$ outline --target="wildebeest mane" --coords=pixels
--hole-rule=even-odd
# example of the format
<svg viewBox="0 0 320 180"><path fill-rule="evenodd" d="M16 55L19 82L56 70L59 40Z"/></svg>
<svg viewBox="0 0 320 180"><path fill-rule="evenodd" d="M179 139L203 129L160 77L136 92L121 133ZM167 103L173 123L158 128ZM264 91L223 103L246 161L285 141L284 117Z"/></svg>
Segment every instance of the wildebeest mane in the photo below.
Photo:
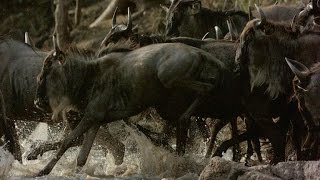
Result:
<svg viewBox="0 0 320 180"><path fill-rule="evenodd" d="M299 32L296 32L292 30L289 24L282 22L268 22L264 28L267 29L273 29L273 33L262 38L263 39L267 52L266 56L263 62L252 62L255 70L256 74L250 77L250 81L251 89L264 85L266 85L266 92L273 98L277 98L280 93L286 93L289 91L290 83L292 78L290 70L285 62L284 57L291 57L294 53L298 46L295 40L302 36ZM253 32L254 21L250 21L243 31L240 41L240 44L242 48L244 58L240 58L240 63L242 68L246 68L249 66L248 63L249 58L248 51L248 45L251 41L250 37L255 32Z"/></svg>

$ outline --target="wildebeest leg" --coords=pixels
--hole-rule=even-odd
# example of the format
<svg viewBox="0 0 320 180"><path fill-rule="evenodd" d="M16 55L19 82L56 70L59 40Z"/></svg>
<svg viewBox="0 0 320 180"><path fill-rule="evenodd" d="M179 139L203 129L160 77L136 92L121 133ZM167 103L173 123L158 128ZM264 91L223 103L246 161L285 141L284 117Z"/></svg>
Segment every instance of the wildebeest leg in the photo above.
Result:
<svg viewBox="0 0 320 180"><path fill-rule="evenodd" d="M162 133L160 134L152 132L149 130L143 127L138 124L136 125L138 129L148 137L155 145L162 146L169 150L170 152L174 152L173 148L170 145L168 141L168 134L166 133Z"/></svg>
<svg viewBox="0 0 320 180"><path fill-rule="evenodd" d="M45 152L53 150L58 150L62 143L62 141L58 141L60 142L48 143L42 144L38 147L34 149L27 155L27 159L30 160L35 160L40 155L42 156ZM69 127L72 131L78 124L80 122L76 120L77 118L72 117L77 115L78 117L78 113L72 112L70 113L70 111L68 115L72 114L70 115L72 116L70 117L64 117L67 118ZM78 140L72 142L72 146L79 146L81 143L83 139L83 136L80 137L76 139ZM64 133L66 133L65 130Z"/></svg>
<svg viewBox="0 0 320 180"><path fill-rule="evenodd" d="M245 133L240 134L237 139L232 138L232 139L225 141L218 147L212 157L217 156L221 156L222 154L222 152L226 152L228 148L229 148L234 145L238 143L240 143L246 140L249 140L250 138L250 134L247 132L243 132Z"/></svg>
<svg viewBox="0 0 320 180"><path fill-rule="evenodd" d="M210 157L210 156L212 153L213 148L214 144L214 142L218 133L228 122L229 121L225 121L220 119L216 119L217 122L215 124L212 130L210 139L208 144L209 144L205 157Z"/></svg>
<svg viewBox="0 0 320 180"><path fill-rule="evenodd" d="M232 120L231 118L230 124L231 122L231 126L232 138L237 138L238 134L237 122L237 118L233 118ZM239 154L240 150L239 144L235 144L233 147L233 160L235 161L239 161L241 157Z"/></svg>
<svg viewBox="0 0 320 180"><path fill-rule="evenodd" d="M256 126L254 121L247 113L246 119L245 117L245 122L247 131L250 135L250 137L247 142L247 154L246 161L248 162L253 154L253 151L252 142L254 146L254 151L256 152L259 162L262 162L261 150L260 143L258 135L257 131L256 133L255 130Z"/></svg>
<svg viewBox="0 0 320 180"><path fill-rule="evenodd" d="M85 117L84 117L74 130L68 135L66 137L63 141L61 146L59 150L53 159L47 164L45 168L38 173L37 176L41 176L49 174L55 165L65 152L67 149L71 147L72 143L76 138L81 136L89 129L95 124L99 122L92 122L92 120Z"/></svg>
<svg viewBox="0 0 320 180"><path fill-rule="evenodd" d="M78 167L82 167L84 166L86 162L91 149L95 138L100 126L99 124L97 125L92 126L84 136L84 139L82 143L82 147L79 154L77 158L77 165Z"/></svg>
<svg viewBox="0 0 320 180"><path fill-rule="evenodd" d="M14 158L20 162L22 162L22 155L18 137L14 122L6 117L6 109L4 99L2 93L0 89L0 139L3 134L5 138L5 139L8 143L8 148L10 153L11 152L13 154Z"/></svg>
<svg viewBox="0 0 320 180"><path fill-rule="evenodd" d="M262 158L261 151L260 141L258 137L254 136L252 136L251 139L252 143L253 141L254 147L254 151L256 152L258 160L260 161L258 162L262 162Z"/></svg>
<svg viewBox="0 0 320 180"><path fill-rule="evenodd" d="M110 151L113 156L115 160L115 164L118 165L122 164L125 152L125 145L117 139L112 136L109 131L107 126L102 126L103 131L102 132L100 131L102 134L103 132L104 142L102 143L106 144L107 149Z"/></svg>
<svg viewBox="0 0 320 180"><path fill-rule="evenodd" d="M187 138L187 134L190 123L190 118L195 109L200 105L203 100L204 97L197 97L193 102L188 108L180 117L178 120L177 127L177 138L176 142L177 146L177 152L179 155L183 155L185 152Z"/></svg>
<svg viewBox="0 0 320 180"><path fill-rule="evenodd" d="M42 156L45 152L53 150L57 150L62 145L62 141L57 141L59 142L49 143L41 144L40 146L35 149L34 149L27 155L27 159L30 160L36 160L39 155ZM81 144L82 138L79 138L75 141L73 141L71 146L79 146Z"/></svg>

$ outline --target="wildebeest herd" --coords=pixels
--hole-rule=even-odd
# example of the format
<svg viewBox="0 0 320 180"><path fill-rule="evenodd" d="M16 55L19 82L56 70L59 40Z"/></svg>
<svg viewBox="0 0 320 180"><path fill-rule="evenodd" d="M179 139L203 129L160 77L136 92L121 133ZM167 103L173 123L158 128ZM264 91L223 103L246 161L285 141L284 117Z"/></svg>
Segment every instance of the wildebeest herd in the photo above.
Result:
<svg viewBox="0 0 320 180"><path fill-rule="evenodd" d="M211 117L217 121L212 131L206 156L211 157L214 142L218 132L229 122L232 126L232 139L222 143L213 154L219 156L230 147L237 147L240 142L247 141L249 159L252 152L253 146L261 162L259 137L265 137L269 139L273 149L272 164L286 160L285 150L288 131L294 144L298 160L315 160L319 158L319 130L320 106L318 102L320 89L319 79L320 39L320 0L313 0L300 7L277 5L260 8L256 5L256 11L248 14L241 11L216 11L203 8L200 0L173 0L166 12L166 35L142 35L134 32L129 9L127 24L117 24L115 10L111 29L95 53L72 48L66 51L61 51L53 37L54 49L50 52L44 52L24 43L2 37L0 44L0 78L1 126L0 133L5 136L9 151L21 162L21 154L13 119L55 123L63 120L72 131L62 141L46 149L58 149L58 153L37 176L49 174L57 162L69 147L82 143L82 147L77 159L77 166L81 167L85 164L92 145L100 126L115 121L129 118L151 107L155 108L158 114L176 129L176 150L179 155L184 155L191 116L199 117L197 123L199 129L206 134L206 124L200 118ZM124 154L124 145L111 137L107 140L116 146L111 148L117 164L121 164ZM238 116L246 120L246 132L238 134L236 120ZM45 151L43 146L27 157L33 159ZM52 111L52 116L47 115Z"/></svg>

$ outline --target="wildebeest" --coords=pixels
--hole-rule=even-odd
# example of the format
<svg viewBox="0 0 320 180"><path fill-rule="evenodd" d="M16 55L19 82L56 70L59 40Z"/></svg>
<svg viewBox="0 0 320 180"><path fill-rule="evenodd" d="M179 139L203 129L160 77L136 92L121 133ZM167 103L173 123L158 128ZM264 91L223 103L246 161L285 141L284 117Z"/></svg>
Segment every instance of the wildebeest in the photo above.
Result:
<svg viewBox="0 0 320 180"><path fill-rule="evenodd" d="M221 81L229 82L229 74L223 63L208 53L199 49L179 43L169 43L146 46L133 51L112 53L97 59L88 61L82 56L78 54L65 54L56 49L46 57L39 77L35 103L39 106L45 106L46 98L55 113L57 106L72 106L84 112L84 116L75 129L65 139L57 154L39 175L48 174L59 159L70 146L71 142L77 137L88 131L85 138L86 143L80 153L77 163L80 166L84 165L92 144L92 140L101 124L110 122L133 116L151 106L155 107L157 111L163 118L176 123L177 131L177 150L180 154L184 152L188 122L194 110L198 108L202 101L212 99L213 104L216 97L225 92L220 90L226 84Z"/></svg>
<svg viewBox="0 0 320 180"><path fill-rule="evenodd" d="M248 111L259 124L264 123L271 129L270 133L266 134L273 145L275 151L279 155L275 161L279 161L284 160L284 143L286 130L289 122L294 123L300 120L300 115L296 110L296 103L289 103L290 94L292 87L290 82L293 77L293 73L291 72L284 59L285 57L302 59L306 64L314 64L314 57L320 57L320 51L314 48L320 45L320 36L314 33L302 34L291 29L290 24L286 24L274 22L269 22L263 12L259 10L261 18L250 21L246 26L240 37L240 45L237 51L236 61L240 63L242 77L247 83L243 94L247 94L245 100ZM280 116L280 121L276 124L271 121L271 118Z"/></svg>
<svg viewBox="0 0 320 180"><path fill-rule="evenodd" d="M214 27L217 26L220 28L223 36L227 34L229 31L227 23L229 19L233 27L235 35L239 34L249 19L249 15L244 12L240 11L213 11L202 7L201 1L197 0L173 0L168 10L166 20L166 36L179 36L192 37L201 39L207 32L210 32L211 37L215 37L215 31Z"/></svg>
<svg viewBox="0 0 320 180"><path fill-rule="evenodd" d="M308 129L309 134L304 143L304 146L309 147L310 151L312 157L319 157L318 153L319 151L318 147L319 137L319 128L320 123L319 119L320 115L319 110L320 104L318 103L320 87L319 89L319 78L320 66L319 62L316 63L309 68L303 64L297 61L289 59L286 60L290 68L295 75L295 77L292 82L293 92L293 97L298 101L299 109Z"/></svg>
<svg viewBox="0 0 320 180"><path fill-rule="evenodd" d="M0 43L0 88L2 92L3 98L4 103L3 103L11 128L15 128L13 120L43 121L50 120L46 114L40 111L34 107L33 102L34 92L36 88L36 75L40 72L41 68L41 64L43 59L46 55L46 53L32 49L30 46L24 43L9 39L3 38ZM20 146L17 139L13 140L15 141L10 141L9 144L14 144L16 152L12 152L16 159L21 159ZM10 132L15 136L16 136L14 132Z"/></svg>
<svg viewBox="0 0 320 180"><path fill-rule="evenodd" d="M41 122L54 123L61 122L61 118L56 122L52 120L48 113L51 111L45 112L41 111L34 106L34 100L37 83L36 78L39 73L40 73L44 58L46 57L47 53L33 48L22 42L7 38L3 38L0 42L0 90L2 94L1 98L3 102L1 108L6 111L6 115L8 119L4 119L1 123L5 122L7 124L2 127L6 140L10 140L8 143L9 149L16 159L21 160L21 156L20 145L15 130L14 120L32 121ZM33 152L27 157L32 159L37 157L37 155L43 153L44 149L42 149L48 145L46 144L41 146ZM117 150L112 152L118 164L122 162L122 158L119 151L124 151L124 147ZM115 145L121 143L115 140L110 140ZM69 125L73 126L73 122ZM116 158L118 154L120 158ZM51 150L53 148L51 144Z"/></svg>
<svg viewBox="0 0 320 180"><path fill-rule="evenodd" d="M131 51L147 45L163 42L168 43L182 43L199 48L210 53L226 64L226 67L231 71L236 68L235 62L234 61L237 44L235 42L222 40L218 41L212 40L206 40L204 41L199 39L183 37L173 38L164 38L164 36L158 35L151 36L145 35L141 35L132 31L132 23L130 17L130 10L128 10L128 24L117 24L114 17L113 19L112 28L105 38L102 42L98 52L99 57L108 53L113 52ZM224 102L222 103L214 103L220 107L218 107L208 104L206 106L211 107L210 112L204 113L200 111L193 114L195 115L205 117L210 117L219 118L213 128L206 156L210 156L213 148L213 143L219 131L229 122L231 122L232 128L232 135L235 139L237 135L237 127L235 123L237 116L244 114L243 109L241 106L239 91L240 93L238 75L234 74L232 80L231 84L233 84L234 91L222 96L218 99L215 99L216 102ZM255 140L256 151L260 160L262 159L259 150L258 140ZM203 130L203 125L202 120L197 119L198 126ZM234 155L236 155L235 150L234 148ZM249 151L251 143L249 143ZM248 153L249 158L251 153ZM233 104L232 108L229 107ZM116 11L115 12L114 16L115 18Z"/></svg>

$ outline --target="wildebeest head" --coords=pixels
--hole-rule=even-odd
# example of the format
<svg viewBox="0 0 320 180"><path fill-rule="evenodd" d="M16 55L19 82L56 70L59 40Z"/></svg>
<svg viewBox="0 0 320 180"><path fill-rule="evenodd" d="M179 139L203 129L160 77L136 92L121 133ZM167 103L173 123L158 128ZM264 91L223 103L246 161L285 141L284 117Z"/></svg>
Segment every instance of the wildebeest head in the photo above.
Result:
<svg viewBox="0 0 320 180"><path fill-rule="evenodd" d="M310 3L306 4L306 5L302 11L298 14L297 14L293 20L292 25L293 28L299 28L300 31L315 31L313 30L319 31L320 27L320 0L312 0Z"/></svg>
<svg viewBox="0 0 320 180"><path fill-rule="evenodd" d="M240 37L240 44L237 50L236 57L236 61L240 64L241 68L249 73L251 89L258 86L267 85L267 91L271 98L276 98L281 93L286 93L288 90L290 79L287 74L289 70L283 59L286 57L292 57L293 48L295 47L293 39L296 39L299 33L292 31L290 25L267 21L266 17L260 8L256 7L260 15L260 19L255 19L248 22ZM287 44L286 48L283 47Z"/></svg>
<svg viewBox="0 0 320 180"><path fill-rule="evenodd" d="M37 78L37 84L36 95L34 103L36 107L42 110L47 110L52 109L53 113L52 119L54 120L58 117L59 113L63 110L67 103L65 99L61 98L61 94L64 94L66 84L66 80L63 73L62 69L62 65L65 61L65 55L58 47L56 42L55 37L53 37L54 45L54 50L50 52L43 62L43 66L41 71Z"/></svg>
<svg viewBox="0 0 320 180"><path fill-rule="evenodd" d="M317 63L310 68L310 69L303 64L297 61L286 58L286 61L292 71L295 75L295 77L292 82L294 91L294 97L298 100L299 104L300 110L303 110L305 107L311 114L311 115L315 121L316 125L319 125L320 121L320 105L319 101L320 97L320 63Z"/></svg>
<svg viewBox="0 0 320 180"><path fill-rule="evenodd" d="M122 47L120 48L126 49L124 48L125 44L129 49L132 44L130 41L131 38L134 37L134 33L133 30L131 17L130 8L128 8L128 21L126 25L124 24L117 24L116 19L117 8L115 11L112 20L112 27L111 29L102 42L99 49L98 54L101 54L105 49L109 49L116 48L117 44L121 44Z"/></svg>
<svg viewBox="0 0 320 180"><path fill-rule="evenodd" d="M166 35L169 36L178 36L180 35L179 28L180 25L184 19L199 13L201 9L201 1L197 0L173 0L171 4L167 13L166 22Z"/></svg>

